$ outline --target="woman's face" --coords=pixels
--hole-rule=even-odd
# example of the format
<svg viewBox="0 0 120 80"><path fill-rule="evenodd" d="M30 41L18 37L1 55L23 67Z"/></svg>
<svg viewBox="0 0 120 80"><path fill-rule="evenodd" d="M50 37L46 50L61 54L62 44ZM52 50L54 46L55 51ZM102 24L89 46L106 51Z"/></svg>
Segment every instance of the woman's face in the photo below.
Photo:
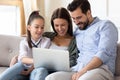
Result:
<svg viewBox="0 0 120 80"><path fill-rule="evenodd" d="M35 19L34 19L28 27L29 32L30 31L32 39L34 39L36 41L41 37L44 31L44 20L39 18Z"/></svg>
<svg viewBox="0 0 120 80"><path fill-rule="evenodd" d="M67 20L61 18L57 18L53 20L55 30L58 34L60 36L65 36L67 34L68 28L68 24Z"/></svg>

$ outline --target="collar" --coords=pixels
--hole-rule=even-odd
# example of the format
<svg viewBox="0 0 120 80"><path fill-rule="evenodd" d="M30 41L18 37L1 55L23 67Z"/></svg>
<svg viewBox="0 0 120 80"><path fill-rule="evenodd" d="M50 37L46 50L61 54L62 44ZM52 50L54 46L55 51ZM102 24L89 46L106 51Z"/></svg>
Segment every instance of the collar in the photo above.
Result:
<svg viewBox="0 0 120 80"><path fill-rule="evenodd" d="M42 39L42 35L38 40L39 41L35 42L36 41L31 38L31 41L36 45L40 43Z"/></svg>

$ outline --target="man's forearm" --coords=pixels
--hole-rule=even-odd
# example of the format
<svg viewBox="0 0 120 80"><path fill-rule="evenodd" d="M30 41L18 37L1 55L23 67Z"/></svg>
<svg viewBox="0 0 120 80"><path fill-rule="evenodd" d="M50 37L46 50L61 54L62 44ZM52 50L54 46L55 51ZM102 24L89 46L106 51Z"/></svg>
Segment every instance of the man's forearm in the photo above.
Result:
<svg viewBox="0 0 120 80"><path fill-rule="evenodd" d="M92 69L94 69L100 67L102 65L102 61L97 57L95 57L82 69L87 72L88 71Z"/></svg>

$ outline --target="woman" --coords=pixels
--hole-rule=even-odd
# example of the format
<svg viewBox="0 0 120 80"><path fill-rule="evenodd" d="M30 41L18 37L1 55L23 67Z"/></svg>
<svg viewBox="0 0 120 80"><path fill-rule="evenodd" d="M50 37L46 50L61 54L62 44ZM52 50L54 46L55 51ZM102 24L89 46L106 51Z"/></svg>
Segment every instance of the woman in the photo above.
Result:
<svg viewBox="0 0 120 80"><path fill-rule="evenodd" d="M59 8L55 10L52 15L51 20L51 24L54 32L47 32L43 34L43 36L47 36L47 37L51 38L52 43L51 44L50 49L55 49L68 50L70 54L70 67L74 66L76 64L77 52L76 44L75 40L73 36L73 31L71 30L73 30L71 17L70 16L68 12L65 8ZM45 68L36 68L38 69L34 69L31 74L30 79L31 80L45 80L45 78L47 75L43 77L42 75L48 74L56 71L50 71ZM43 71L48 71L47 73Z"/></svg>

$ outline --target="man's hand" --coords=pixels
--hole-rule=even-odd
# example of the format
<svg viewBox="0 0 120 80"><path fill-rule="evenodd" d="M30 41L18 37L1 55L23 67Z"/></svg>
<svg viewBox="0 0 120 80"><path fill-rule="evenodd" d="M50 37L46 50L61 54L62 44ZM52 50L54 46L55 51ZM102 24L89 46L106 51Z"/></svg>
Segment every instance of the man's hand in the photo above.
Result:
<svg viewBox="0 0 120 80"><path fill-rule="evenodd" d="M72 80L78 80L79 78L80 77L85 73L90 70L100 67L103 63L101 59L97 57L93 57L93 59L82 69L78 72L74 74L73 73Z"/></svg>
<svg viewBox="0 0 120 80"><path fill-rule="evenodd" d="M78 72L73 74L72 76L72 80L78 80L80 76L81 77L85 72L86 74L86 70L82 69L82 70Z"/></svg>

